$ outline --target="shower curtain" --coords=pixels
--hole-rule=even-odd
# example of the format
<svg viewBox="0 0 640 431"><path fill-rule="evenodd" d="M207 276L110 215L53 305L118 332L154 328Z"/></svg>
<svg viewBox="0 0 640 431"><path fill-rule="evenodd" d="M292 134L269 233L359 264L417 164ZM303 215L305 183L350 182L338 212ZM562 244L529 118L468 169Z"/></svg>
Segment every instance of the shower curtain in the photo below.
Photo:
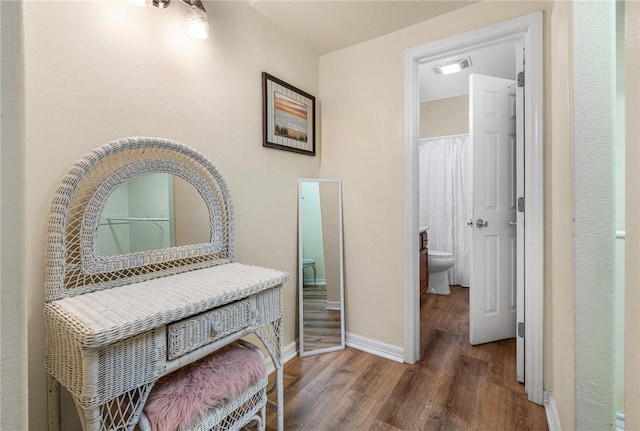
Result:
<svg viewBox="0 0 640 431"><path fill-rule="evenodd" d="M472 217L472 157L469 134L435 138L421 139L419 143L419 191L420 227L428 227L429 249L454 253L455 263L450 273L450 283L469 287L470 278L471 250L473 229L466 224Z"/></svg>

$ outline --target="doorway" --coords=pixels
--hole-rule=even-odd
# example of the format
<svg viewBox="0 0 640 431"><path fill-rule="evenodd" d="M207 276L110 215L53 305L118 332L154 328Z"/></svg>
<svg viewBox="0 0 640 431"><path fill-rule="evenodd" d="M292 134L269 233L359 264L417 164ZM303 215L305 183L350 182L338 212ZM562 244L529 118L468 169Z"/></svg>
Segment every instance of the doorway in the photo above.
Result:
<svg viewBox="0 0 640 431"><path fill-rule="evenodd" d="M543 190L542 183L543 165L542 142L542 13L538 12L478 30L459 35L406 50L405 60L405 221L405 362L413 363L419 359L419 319L418 264L418 235L417 144L419 133L418 69L421 63L440 60L476 49L510 41L521 42L525 52L524 56L526 84L524 88L525 111L524 116L524 157L526 168L524 175L525 184L524 191L527 219L524 229L524 266L527 270L524 276L524 303L523 310L528 319L523 324L525 356L524 384L529 400L539 404L543 403L543 355Z"/></svg>
<svg viewBox="0 0 640 431"><path fill-rule="evenodd" d="M518 243L523 241L523 229L518 229L516 207L517 197L524 192L518 188L523 171L522 159L517 157L522 143L516 132L516 117L522 122L520 106L523 102L515 80L522 67L522 49L514 40L472 50L443 60L423 62L419 66L420 96L420 139L418 143L419 173L419 230L428 229L429 256L448 256L454 267L437 276L446 284L469 287L473 281L470 297L470 341L473 345L516 337L517 287L522 288L522 279L518 277ZM523 346L518 342L518 381L523 381ZM443 65L461 65L456 72L442 73ZM428 292L445 293L449 288L438 286Z"/></svg>
<svg viewBox="0 0 640 431"><path fill-rule="evenodd" d="M429 258L446 255L446 260L436 257L439 269L444 261L454 263L451 269L431 275L438 285L435 289L430 285L429 293L447 293L450 285L472 286L469 295L469 342L474 345L516 337L518 310L518 298L523 296L523 261L520 250L523 240L523 229L518 225L517 198L524 192L519 185L523 184L522 141L516 131L518 122L522 122L522 99L515 80L517 74L522 68L522 50L514 41L472 51L437 63L429 62L420 65L420 120L419 161L419 230L427 229L429 237ZM517 337L517 380L524 383L524 344ZM453 74L441 74L439 64L461 64L467 65Z"/></svg>

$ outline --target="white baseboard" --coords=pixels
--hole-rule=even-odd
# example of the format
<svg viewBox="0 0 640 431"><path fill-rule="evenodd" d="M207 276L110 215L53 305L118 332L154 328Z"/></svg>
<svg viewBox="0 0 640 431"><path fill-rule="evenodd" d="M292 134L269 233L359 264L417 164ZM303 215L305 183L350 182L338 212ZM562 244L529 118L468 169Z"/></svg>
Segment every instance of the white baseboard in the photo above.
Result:
<svg viewBox="0 0 640 431"><path fill-rule="evenodd" d="M297 341L294 341L283 347L282 356L283 366L298 355L297 346ZM267 373L269 374L274 373L275 369L271 360L267 352L265 355L265 364L267 368Z"/></svg>
<svg viewBox="0 0 640 431"><path fill-rule="evenodd" d="M623 413L618 412L616 413L617 425L617 431L624 431L624 429L625 417Z"/></svg>
<svg viewBox="0 0 640 431"><path fill-rule="evenodd" d="M400 348L400 347L362 337L351 333L346 333L346 345L350 347L388 359L402 363L404 362L404 349Z"/></svg>
<svg viewBox="0 0 640 431"><path fill-rule="evenodd" d="M313 278L307 279L306 277L303 281L304 285L307 286L315 286L313 285L320 286L325 286L326 284L326 279L321 279L319 278L314 281L314 279ZM315 285L314 283L315 281Z"/></svg>
<svg viewBox="0 0 640 431"><path fill-rule="evenodd" d="M548 425L549 431L560 431L562 430L556 406L555 399L550 391L544 391L544 398L543 402L547 418Z"/></svg>
<svg viewBox="0 0 640 431"><path fill-rule="evenodd" d="M550 391L544 391L544 405L547 418L548 425L549 431L562 431L554 397ZM625 418L623 413L617 412L616 415L616 431L624 431L624 426Z"/></svg>
<svg viewBox="0 0 640 431"><path fill-rule="evenodd" d="M282 351L283 359L283 365L293 359L298 355L297 342L298 341L294 341L283 347L283 353Z"/></svg>
<svg viewBox="0 0 640 431"><path fill-rule="evenodd" d="M348 333L346 335L346 345L350 347L388 359L402 363L404 362L404 352L402 348L356 335ZM295 358L298 354L297 340L283 347L283 365ZM269 357L266 360L268 373L272 373L274 368Z"/></svg>
<svg viewBox="0 0 640 431"><path fill-rule="evenodd" d="M326 310L334 310L338 311L341 310L341 302L339 301L327 301Z"/></svg>

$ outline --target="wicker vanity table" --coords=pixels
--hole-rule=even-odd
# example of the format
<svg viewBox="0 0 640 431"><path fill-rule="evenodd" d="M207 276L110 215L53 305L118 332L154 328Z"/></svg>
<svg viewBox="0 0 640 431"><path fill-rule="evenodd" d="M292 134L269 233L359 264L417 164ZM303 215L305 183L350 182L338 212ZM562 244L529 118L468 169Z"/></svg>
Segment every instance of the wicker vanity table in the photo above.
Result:
<svg viewBox="0 0 640 431"><path fill-rule="evenodd" d="M158 379L250 333L256 334L268 351L276 371L278 429L283 430L282 365L281 354L281 285L290 278L286 272L233 262L233 213L230 197L224 181L213 165L199 153L177 142L154 138L127 138L103 145L77 162L63 179L54 196L49 216L47 234L45 299L46 351L45 363L48 374L49 430L60 430L60 384L72 393L84 431L133 430L140 418L147 396ZM135 177L148 172L163 172L181 178L194 187L205 202L209 214L210 242L109 256L99 255L96 237L106 199L117 187ZM214 414L234 418L251 410L253 393L246 393ZM235 418L214 429L237 429Z"/></svg>

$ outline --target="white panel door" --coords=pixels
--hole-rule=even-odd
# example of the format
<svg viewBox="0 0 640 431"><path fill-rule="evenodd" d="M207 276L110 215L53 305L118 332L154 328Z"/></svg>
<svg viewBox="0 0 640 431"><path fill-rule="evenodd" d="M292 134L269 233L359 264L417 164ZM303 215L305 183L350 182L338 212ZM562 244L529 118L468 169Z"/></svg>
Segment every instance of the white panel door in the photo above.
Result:
<svg viewBox="0 0 640 431"><path fill-rule="evenodd" d="M473 345L516 337L517 284L516 279L517 238L515 226L516 212L516 86L514 81L475 74L470 75L470 132L473 155L473 245L470 296L470 341Z"/></svg>

